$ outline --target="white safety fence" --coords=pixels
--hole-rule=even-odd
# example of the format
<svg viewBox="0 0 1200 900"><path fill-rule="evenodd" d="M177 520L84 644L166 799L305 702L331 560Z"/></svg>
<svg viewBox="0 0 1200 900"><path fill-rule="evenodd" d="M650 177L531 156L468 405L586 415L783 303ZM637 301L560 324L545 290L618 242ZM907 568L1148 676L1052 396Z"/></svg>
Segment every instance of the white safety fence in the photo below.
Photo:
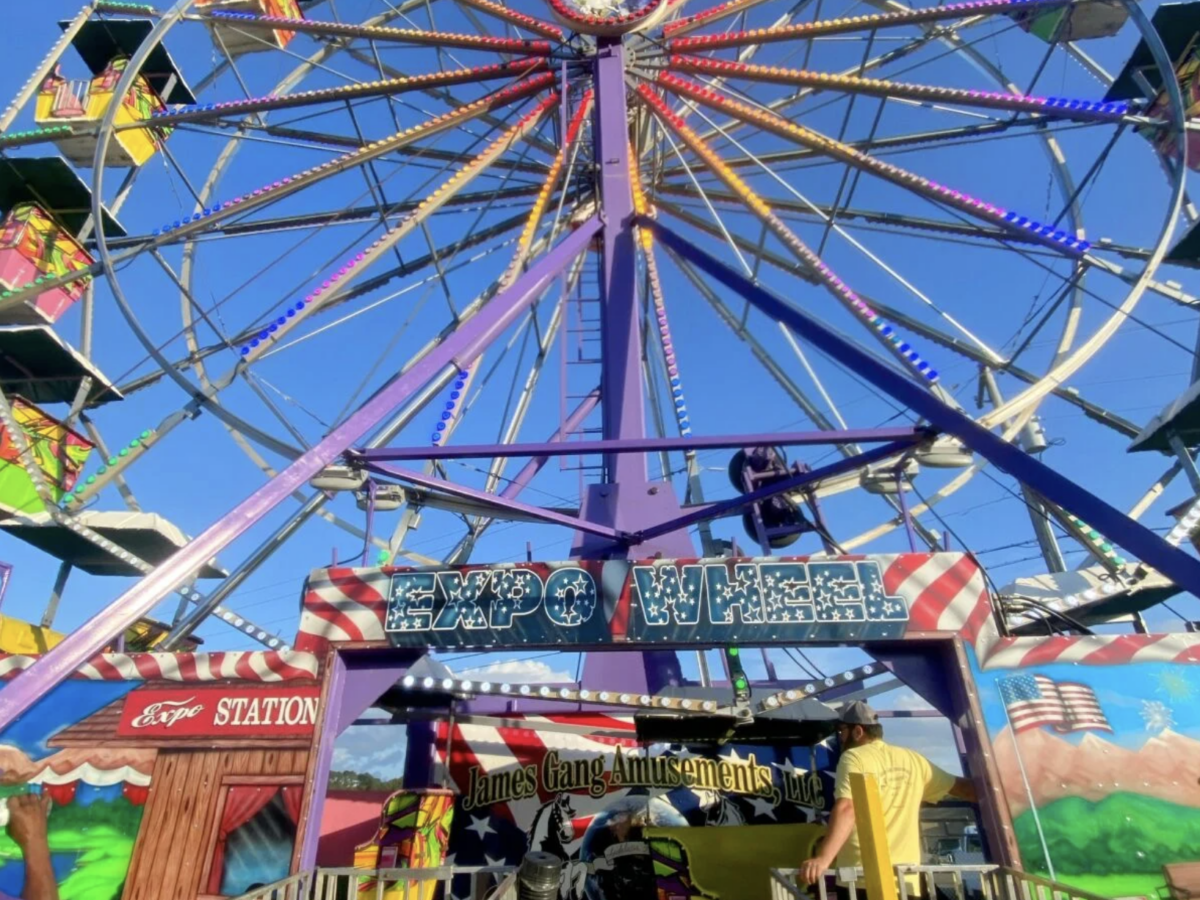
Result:
<svg viewBox="0 0 1200 900"><path fill-rule="evenodd" d="M386 900L422 900L429 886L439 884L443 886L442 896L449 898L452 879L467 875L470 879L469 897L473 900L516 900L516 871L514 867L478 867L446 866L426 869L393 868L372 870L356 868L321 868L300 873L242 895L235 900Z"/></svg>
<svg viewBox="0 0 1200 900"><path fill-rule="evenodd" d="M1097 895L1037 876L1004 867L992 865L904 865L895 867L899 900L910 900L914 893L910 882L915 881L920 885L919 895L930 900L1105 900ZM851 900L867 900L863 873L861 869L828 870L814 886L798 885L796 869L771 869L772 900L830 900L831 883L835 882L843 887Z"/></svg>

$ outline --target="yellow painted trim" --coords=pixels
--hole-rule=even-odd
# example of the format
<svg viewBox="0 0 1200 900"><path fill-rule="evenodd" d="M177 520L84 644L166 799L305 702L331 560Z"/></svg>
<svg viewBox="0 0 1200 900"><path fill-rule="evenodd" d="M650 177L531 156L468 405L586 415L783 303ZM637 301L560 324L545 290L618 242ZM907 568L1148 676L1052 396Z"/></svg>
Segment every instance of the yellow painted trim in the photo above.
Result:
<svg viewBox="0 0 1200 900"><path fill-rule="evenodd" d="M866 889L868 900L897 900L897 886L891 859L881 798L875 776L864 773L850 773L849 778L855 815L855 825L859 841Z"/></svg>

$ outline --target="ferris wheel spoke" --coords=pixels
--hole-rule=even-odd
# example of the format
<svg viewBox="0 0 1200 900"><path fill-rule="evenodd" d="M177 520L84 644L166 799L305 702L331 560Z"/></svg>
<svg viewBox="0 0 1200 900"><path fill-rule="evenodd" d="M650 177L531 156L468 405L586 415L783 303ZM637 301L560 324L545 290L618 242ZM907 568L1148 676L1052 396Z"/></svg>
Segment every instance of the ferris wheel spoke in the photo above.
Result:
<svg viewBox="0 0 1200 900"><path fill-rule="evenodd" d="M752 353L764 370L784 391L802 413L820 429L830 431L839 427L786 372L778 362L777 355L764 346L748 328L744 319L739 319L695 267L668 248L667 255L680 269L721 320ZM939 546L937 536L915 519L913 525L919 536L933 549ZM776 267L795 275L791 261L768 252L763 258ZM861 446L854 443L837 443L833 448L845 458L851 458L861 453ZM883 495L884 502L895 512L899 509L898 500Z"/></svg>
<svg viewBox="0 0 1200 900"><path fill-rule="evenodd" d="M979 91L866 78L859 76L791 69L683 55L671 55L667 67L676 71L743 80L808 87L820 90L836 90L852 95L864 95L885 98L901 98L926 103L946 103L1023 113L1031 113L1066 120L1108 122L1143 121L1140 117L1130 117L1130 104L1123 102L1098 102L1055 97L1046 98L995 91Z"/></svg>
<svg viewBox="0 0 1200 900"><path fill-rule="evenodd" d="M820 152L860 170L868 172L938 204L1014 233L1022 234L1070 258L1081 258L1091 246L1090 242L1011 211L1006 210L863 153L846 144L790 122L777 115L729 98L668 73L661 73L657 82L668 90L730 115L770 133Z"/></svg>
<svg viewBox="0 0 1200 900"><path fill-rule="evenodd" d="M464 5L488 14L544 38L560 43L564 41L566 37L562 29L556 25L531 16L520 13L492 0L458 0Z"/></svg>
<svg viewBox="0 0 1200 900"><path fill-rule="evenodd" d="M736 15L741 15L769 0L727 0L695 14L681 17L665 24L663 28L664 38L680 38L695 30Z"/></svg>
<svg viewBox="0 0 1200 900"><path fill-rule="evenodd" d="M1017 366L1009 359L998 366L973 346L928 324L914 318L872 298L871 302L886 315L895 319L909 329L969 360L992 369L998 374L1008 374L1027 384L1034 384L1041 380L1040 376ZM1110 410L1082 396L1077 389L1065 386L1057 386L1053 392L1054 396L1081 410L1087 417L1128 438L1136 437L1142 430L1140 426Z"/></svg>
<svg viewBox="0 0 1200 900"><path fill-rule="evenodd" d="M1027 117L897 135L892 135L866 140L848 141L847 145L859 151L880 151L913 152L922 146L953 142L963 145L980 141L1020 136L1042 138L1044 134L1056 135L1064 131L1095 127L1098 123L1064 125L1049 129L1043 119ZM817 160L822 165L828 164L821 152L813 149L802 149L764 152L759 158L778 166ZM733 169L756 165L749 157L731 157L725 161ZM682 172L670 167L663 172L664 177L678 176ZM723 124L723 128L744 124L737 119Z"/></svg>
<svg viewBox="0 0 1200 900"><path fill-rule="evenodd" d="M951 222L895 213L889 211L840 206L836 210L838 222L844 227L921 239L933 238L957 242L968 242L989 249L1002 250L1007 249L994 241L1000 240L1030 245L1036 254L1051 255L1027 238L1010 234L1002 230L971 222ZM834 214L834 206L800 201L783 197L772 197L770 201L772 208L797 221L825 221ZM694 193L682 184L659 184L655 193L683 198L691 197ZM732 192L706 189L709 199L725 204L737 204L739 199ZM1118 248L1105 246L1109 249L1115 249L1134 258L1144 258L1148 251L1125 247Z"/></svg>
<svg viewBox="0 0 1200 900"><path fill-rule="evenodd" d="M566 167L568 150L573 155L578 149L578 136L591 108L592 90L587 90L570 121L563 146L556 156L546 180L526 218L511 261L496 283L495 290L500 291L512 284L521 272L533 249L536 232ZM562 309L562 299L555 306L546 328L538 334L538 351L528 373L507 427L501 434L501 443L510 443L515 440L527 413L547 355L558 332ZM468 522L467 532L446 558L447 562L466 561L479 538L494 520L486 516L478 516ZM403 514L390 542L392 546L401 547L420 513L411 503ZM507 461L505 457L495 457L492 461L486 474L484 492L495 494ZM452 418L446 431L440 433L440 443L448 442L466 407ZM530 312L530 325L538 332L536 308ZM578 276L580 268L578 263L568 276L569 283ZM432 463L425 465L425 476L432 475L434 468ZM478 361L467 373L471 376L478 368ZM520 488L508 494L514 497Z"/></svg>
<svg viewBox="0 0 1200 900"><path fill-rule="evenodd" d="M1000 361L1000 355L950 314L938 306L934 301L867 246L847 232L838 222L841 211L839 197L835 197L834 205L826 210L820 209L795 187L771 168L760 162L760 168L787 191L799 203L817 216L825 227L819 252L823 252L825 239L831 231L836 231L841 238L851 245L917 300L929 308L994 361ZM734 138L729 138L738 149L751 156L750 151ZM779 207L778 201L773 196L770 203L774 209ZM958 406L953 398L949 397L946 402ZM711 125L711 120L704 117Z"/></svg>
<svg viewBox="0 0 1200 900"><path fill-rule="evenodd" d="M544 58L528 57L506 62L419 75L405 76L286 94L201 104L156 112L148 120L116 125L116 131L169 127L189 122L220 123L229 117L276 110L306 107L369 98L390 96L411 91L425 91L429 88L519 78L547 70L548 64Z"/></svg>
<svg viewBox="0 0 1200 900"><path fill-rule="evenodd" d="M536 94L553 84L555 78L550 72L518 83L472 103L352 152L269 184L245 196L217 203L192 216L190 222L168 225L150 240L150 246L158 246L186 239L211 229L216 223L238 216L297 192L329 177L379 158L401 147L410 146L422 139L454 127L487 111L499 108Z"/></svg>
<svg viewBox="0 0 1200 900"><path fill-rule="evenodd" d="M319 308L315 301L334 290L336 282L342 278L358 280L366 271L405 237L417 228L495 159L508 150L521 134L538 126L544 116L559 101L556 94L544 100L449 179L425 198L413 212L338 270L337 274L311 293L291 310L291 315L280 317L240 349L243 360L247 365L275 346L309 316L312 309Z"/></svg>
<svg viewBox="0 0 1200 900"><path fill-rule="evenodd" d="M189 14L185 18L197 21L208 22L245 34L251 34L256 31L272 31L280 30L334 38L360 38L382 43L393 43L439 47L451 47L532 56L550 56L555 45L549 40L530 40L417 29L405 29L382 25L354 24L277 16L260 16L248 13L213 10L205 12Z"/></svg>
<svg viewBox="0 0 1200 900"><path fill-rule="evenodd" d="M937 372L897 335L892 327L885 322L778 218L761 198L733 172L724 166L719 157L684 123L676 117L649 85L643 84L637 88L637 96L698 156L706 160L709 167L760 221L768 226L785 247L813 271L818 284L822 287L859 322L868 328L873 337L912 375L935 387L938 377Z"/></svg>
<svg viewBox="0 0 1200 900"><path fill-rule="evenodd" d="M1096 0L974 0L974 2L957 3L864 16L846 17L794 24L772 28L747 30L689 37L667 37L666 47L669 52L699 52L750 45L837 35L954 20L962 27L990 16L1037 9L1047 10L1077 3L1096 2Z"/></svg>

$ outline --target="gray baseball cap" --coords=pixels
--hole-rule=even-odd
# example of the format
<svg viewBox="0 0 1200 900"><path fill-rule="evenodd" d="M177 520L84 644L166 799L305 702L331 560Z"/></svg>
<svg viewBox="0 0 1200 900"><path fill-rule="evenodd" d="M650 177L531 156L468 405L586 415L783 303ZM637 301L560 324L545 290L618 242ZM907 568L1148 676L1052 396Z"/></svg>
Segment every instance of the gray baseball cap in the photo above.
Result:
<svg viewBox="0 0 1200 900"><path fill-rule="evenodd" d="M853 725L879 725L879 719L877 714L866 702L859 700L848 704L842 711L840 718L841 723Z"/></svg>

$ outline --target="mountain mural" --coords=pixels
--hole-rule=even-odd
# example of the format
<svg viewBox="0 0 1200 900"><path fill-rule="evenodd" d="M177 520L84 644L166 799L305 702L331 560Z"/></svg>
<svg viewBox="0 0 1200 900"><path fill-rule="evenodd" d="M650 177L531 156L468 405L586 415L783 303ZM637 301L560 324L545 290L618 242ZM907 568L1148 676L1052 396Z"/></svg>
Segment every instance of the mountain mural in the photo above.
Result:
<svg viewBox="0 0 1200 900"><path fill-rule="evenodd" d="M120 769L127 766L144 775L150 775L153 767L156 751L151 749L116 748L110 747L84 748L67 748L37 760L33 760L19 748L7 745L0 745L0 785L24 784L48 767L57 775L65 775L86 764L98 770L108 771Z"/></svg>
<svg viewBox="0 0 1200 900"><path fill-rule="evenodd" d="M1167 729L1147 740L1135 751L1112 743L1089 732L1077 745L1044 728L1021 732L1015 740L1035 804L1039 809L1068 796L1096 802L1116 793L1131 793L1162 800L1175 804L1200 808L1200 742ZM1005 727L993 740L996 763L1014 818L1029 808L1029 796L1022 779L1011 730Z"/></svg>

